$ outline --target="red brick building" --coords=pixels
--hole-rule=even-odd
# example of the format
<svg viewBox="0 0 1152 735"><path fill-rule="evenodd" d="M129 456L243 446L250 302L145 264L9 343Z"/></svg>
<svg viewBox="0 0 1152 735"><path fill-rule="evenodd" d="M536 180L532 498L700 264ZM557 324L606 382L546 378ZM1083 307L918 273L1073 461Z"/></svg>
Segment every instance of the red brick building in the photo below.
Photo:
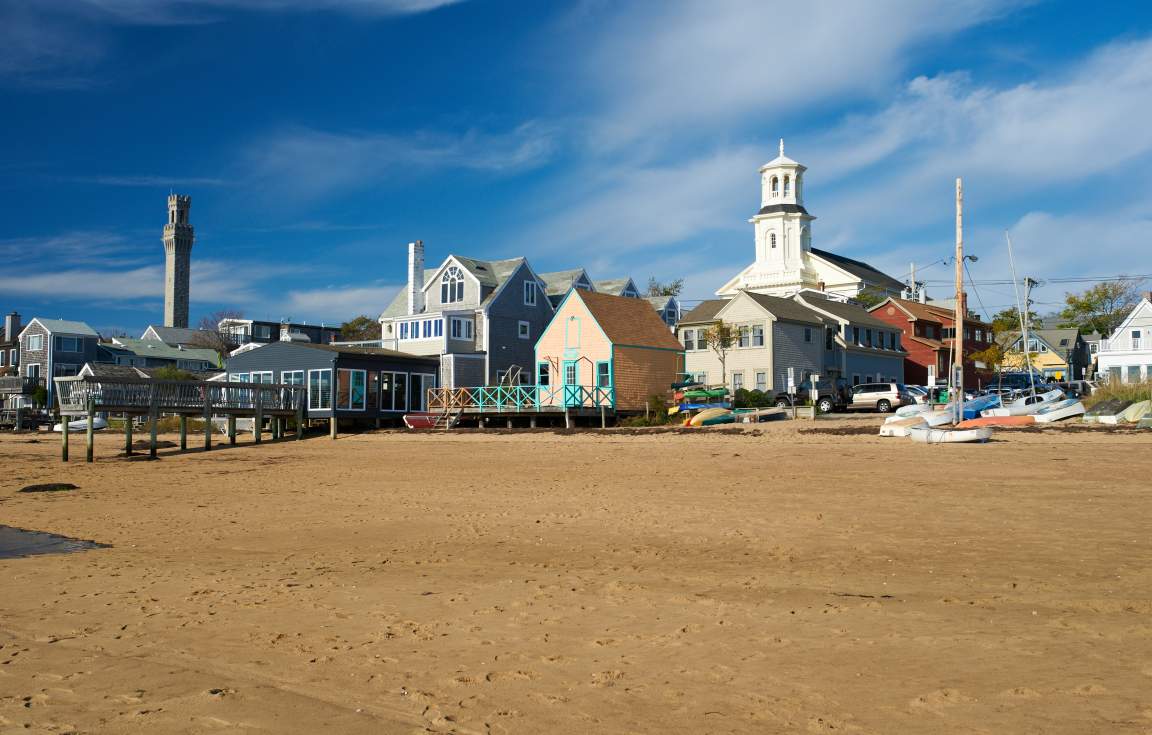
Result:
<svg viewBox="0 0 1152 735"><path fill-rule="evenodd" d="M908 354L905 360L905 381L910 384L927 385L929 366L935 366L935 375L939 381L946 381L949 374L954 335L954 313L951 308L892 297L869 309L873 316L902 330L903 334L902 344ZM964 319L965 387L973 387L988 382L992 372L978 367L969 355L988 349L992 345L994 337L992 326L981 321Z"/></svg>

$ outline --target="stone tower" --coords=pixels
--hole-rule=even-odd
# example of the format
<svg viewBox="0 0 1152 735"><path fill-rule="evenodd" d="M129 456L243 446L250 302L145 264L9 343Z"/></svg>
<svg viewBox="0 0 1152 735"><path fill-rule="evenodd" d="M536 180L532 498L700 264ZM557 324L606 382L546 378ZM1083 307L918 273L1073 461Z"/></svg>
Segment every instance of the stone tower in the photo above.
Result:
<svg viewBox="0 0 1152 735"><path fill-rule="evenodd" d="M194 243L194 230L189 221L191 197L184 195L170 194L168 198L168 220L163 229L163 241L166 255L165 270L165 291L164 326L187 328L189 319L190 259L191 250Z"/></svg>

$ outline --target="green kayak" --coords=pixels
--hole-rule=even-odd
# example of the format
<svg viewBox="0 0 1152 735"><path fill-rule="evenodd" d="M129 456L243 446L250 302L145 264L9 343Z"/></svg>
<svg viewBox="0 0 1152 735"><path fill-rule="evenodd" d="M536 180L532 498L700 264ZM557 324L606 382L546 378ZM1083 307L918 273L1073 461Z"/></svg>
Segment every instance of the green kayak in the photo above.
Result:
<svg viewBox="0 0 1152 735"><path fill-rule="evenodd" d="M726 396L729 392L727 388L714 388L710 389L698 389L686 390L683 395L685 399L693 399L718 398Z"/></svg>

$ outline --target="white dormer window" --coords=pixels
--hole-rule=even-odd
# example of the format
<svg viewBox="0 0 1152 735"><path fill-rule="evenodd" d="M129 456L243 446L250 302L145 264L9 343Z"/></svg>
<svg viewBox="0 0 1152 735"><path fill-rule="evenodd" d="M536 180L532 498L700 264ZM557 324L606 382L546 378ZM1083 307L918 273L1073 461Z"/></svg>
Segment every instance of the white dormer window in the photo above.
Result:
<svg viewBox="0 0 1152 735"><path fill-rule="evenodd" d="M537 284L533 281L525 281L523 284L523 304L529 306L535 306L537 302Z"/></svg>
<svg viewBox="0 0 1152 735"><path fill-rule="evenodd" d="M464 280L462 272L457 266L450 266L444 273L442 277L441 290L441 303L455 303L464 301Z"/></svg>
<svg viewBox="0 0 1152 735"><path fill-rule="evenodd" d="M785 176L783 184L783 194L786 198L790 195L791 181L789 176Z"/></svg>

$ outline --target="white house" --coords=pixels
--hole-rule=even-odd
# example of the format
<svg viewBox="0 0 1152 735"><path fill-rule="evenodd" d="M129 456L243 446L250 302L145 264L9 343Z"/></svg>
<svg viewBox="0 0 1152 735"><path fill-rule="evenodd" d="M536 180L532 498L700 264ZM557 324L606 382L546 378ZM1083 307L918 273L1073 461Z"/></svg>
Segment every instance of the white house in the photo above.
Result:
<svg viewBox="0 0 1152 735"><path fill-rule="evenodd" d="M1129 383L1152 380L1152 292L1148 292L1127 317L1108 338L1100 341L1097 357L1098 365L1098 375L1104 379Z"/></svg>
<svg viewBox="0 0 1152 735"><path fill-rule="evenodd" d="M777 157L760 168L762 190L761 209L749 220L754 226L755 260L716 291L717 296L731 298L743 290L788 298L806 288L844 297L852 297L867 289L898 297L906 285L865 263L812 247L812 223L815 217L809 214L802 201L806 167L784 155L783 140Z"/></svg>

